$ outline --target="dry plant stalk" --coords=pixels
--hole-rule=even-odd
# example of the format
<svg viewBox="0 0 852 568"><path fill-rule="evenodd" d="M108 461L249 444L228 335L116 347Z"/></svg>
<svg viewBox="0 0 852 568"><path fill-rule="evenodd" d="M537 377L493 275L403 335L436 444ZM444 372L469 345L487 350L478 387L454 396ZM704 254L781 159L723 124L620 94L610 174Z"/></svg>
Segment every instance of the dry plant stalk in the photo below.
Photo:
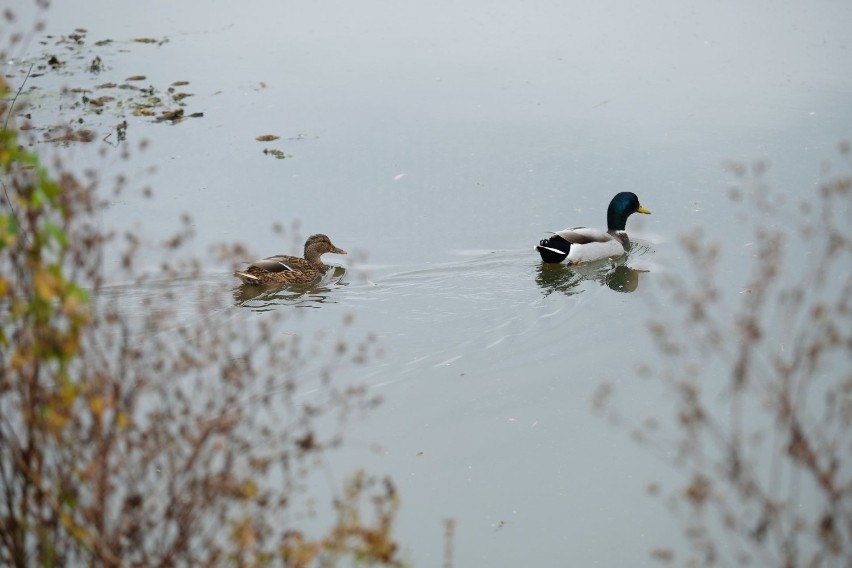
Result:
<svg viewBox="0 0 852 568"><path fill-rule="evenodd" d="M851 566L852 560L852 312L852 243L848 231L852 209L852 176L828 174L814 196L795 207L773 192L761 180L766 165L732 165L737 180L730 197L741 203L745 216L755 214L754 258L748 287L739 294L740 306L733 308L717 272L721 248L702 233L685 239L690 269L664 278L665 300L678 308L679 322L653 320L649 327L666 362L658 369L649 369L674 395L675 438L671 439L654 419L632 426L634 438L684 473L688 483L668 497L667 504L683 525L692 552L679 563L694 566ZM612 402L613 386L605 385L597 394L594 406L622 427L632 423ZM673 549L661 548L652 552L653 559L669 564L678 559ZM851 148L845 142L839 145L840 158L848 172ZM783 219L795 215L796 222L785 228ZM707 369L723 369L724 377Z"/></svg>
<svg viewBox="0 0 852 568"><path fill-rule="evenodd" d="M398 500L392 485L358 473L341 489L334 507L337 522L317 535L300 526L306 481L323 463L324 453L340 444L348 415L370 410L378 401L362 387L332 382L336 368L362 363L374 354L372 338L353 343L344 337L312 343L282 332L281 315L251 319L252 324L214 315L222 312L223 290L200 286L194 291L195 314L186 317L186 292L177 297L165 286L144 300L135 317L127 311L121 288L104 286L104 247L118 245L116 235L104 234L95 219L103 204L95 175L81 181L58 159L47 169L40 157L22 148L13 122L0 136L0 180L3 203L0 212L0 565L176 566L237 565L331 566L346 561L364 565L401 566L392 531ZM162 244L165 274L180 274L191 287L201 263L179 252L192 234L188 217L180 229ZM135 253L144 245L131 231L123 236L122 279L140 285L145 279L134 268ZM296 399L302 371L313 361L322 360L316 396ZM6 85L0 81L0 93L5 101ZM119 179L114 192L125 191ZM3 102L0 115L11 112Z"/></svg>

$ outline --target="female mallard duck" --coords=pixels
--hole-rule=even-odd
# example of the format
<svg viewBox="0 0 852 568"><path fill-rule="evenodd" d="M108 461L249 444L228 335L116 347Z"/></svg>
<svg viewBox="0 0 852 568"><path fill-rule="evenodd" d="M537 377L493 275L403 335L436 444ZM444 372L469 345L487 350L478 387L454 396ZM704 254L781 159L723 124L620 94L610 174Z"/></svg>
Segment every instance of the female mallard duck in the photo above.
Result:
<svg viewBox="0 0 852 568"><path fill-rule="evenodd" d="M323 253L347 254L347 252L334 246L327 235L315 234L308 238L304 247L304 258L284 255L278 255L255 261L245 271L238 271L233 274L246 284L255 285L282 284L298 284L311 282L326 271L326 267L320 259Z"/></svg>
<svg viewBox="0 0 852 568"><path fill-rule="evenodd" d="M607 230L583 227L577 227L554 232L552 237L540 241L536 248L545 263L559 263L574 264L623 255L629 248L630 242L625 229L627 218L634 213L650 214L651 212L643 207L634 193L628 192L620 192L611 200L607 212Z"/></svg>

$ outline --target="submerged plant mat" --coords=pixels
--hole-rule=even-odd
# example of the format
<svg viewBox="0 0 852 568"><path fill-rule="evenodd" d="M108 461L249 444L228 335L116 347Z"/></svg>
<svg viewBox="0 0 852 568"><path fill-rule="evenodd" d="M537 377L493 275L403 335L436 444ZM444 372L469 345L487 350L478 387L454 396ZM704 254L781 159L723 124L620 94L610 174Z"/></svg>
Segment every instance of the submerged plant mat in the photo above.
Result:
<svg viewBox="0 0 852 568"><path fill-rule="evenodd" d="M142 38L120 41L106 39L90 42L85 29L78 28L68 35L46 37L39 42L44 48L41 54L19 66L17 75L10 76L22 82L22 104L15 105L15 115L24 127L44 132L43 141L57 143L90 142L100 138L108 142L126 136L128 115L151 118L151 122L177 124L189 118L203 117L203 112L187 112L187 102L193 94L182 89L191 83L183 79L176 79L162 87L148 83L148 74L140 73L115 77L111 62L134 49L156 49L168 43L168 39ZM62 123L49 124L54 118L38 121L45 126L34 126L29 122L34 114L50 113L55 117L57 111L65 118ZM62 77L70 86L60 88L55 86L57 77ZM117 125L123 125L120 133Z"/></svg>

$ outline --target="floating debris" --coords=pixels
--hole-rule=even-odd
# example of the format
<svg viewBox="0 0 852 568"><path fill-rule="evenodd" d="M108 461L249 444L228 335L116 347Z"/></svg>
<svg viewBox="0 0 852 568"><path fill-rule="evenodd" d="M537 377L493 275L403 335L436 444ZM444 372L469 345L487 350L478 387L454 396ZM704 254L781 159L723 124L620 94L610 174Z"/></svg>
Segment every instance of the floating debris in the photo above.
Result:
<svg viewBox="0 0 852 568"><path fill-rule="evenodd" d="M100 97L96 99L89 99L85 96L82 101L96 107L102 107L106 104L115 100L115 97L105 95Z"/></svg>
<svg viewBox="0 0 852 568"><path fill-rule="evenodd" d="M184 108L178 108L176 109L162 111L160 115L156 119L157 122L168 121L174 121L183 117L184 113Z"/></svg>
<svg viewBox="0 0 852 568"><path fill-rule="evenodd" d="M271 134L267 134L265 135L261 135L256 137L256 140L262 142L266 142L275 140L279 139L279 136Z"/></svg>
<svg viewBox="0 0 852 568"><path fill-rule="evenodd" d="M268 148L263 150L263 154L274 157L277 159L283 159L290 158L293 156L285 154L282 150L276 149L270 149Z"/></svg>
<svg viewBox="0 0 852 568"><path fill-rule="evenodd" d="M110 142L113 133L111 130L102 140L116 147L117 147L119 143L126 140L126 132L128 124L126 120L115 125L114 130L116 134L116 142L114 143Z"/></svg>
<svg viewBox="0 0 852 568"><path fill-rule="evenodd" d="M63 133L57 136L52 136L50 132L45 133L45 142L54 143L85 142L90 142L94 140L96 135L94 131L89 129L80 129L76 130L66 127Z"/></svg>
<svg viewBox="0 0 852 568"><path fill-rule="evenodd" d="M96 56L92 61L89 66L89 72L97 74L104 70L103 62L99 56Z"/></svg>
<svg viewBox="0 0 852 568"><path fill-rule="evenodd" d="M183 107L175 109L161 112L160 116L156 117L156 122L163 122L167 121L173 124L176 124L188 118L199 118L204 116L202 112L198 112L190 114L185 114Z"/></svg>
<svg viewBox="0 0 852 568"><path fill-rule="evenodd" d="M120 143L126 140L127 121L122 122L117 124L107 135L103 137L102 141L114 147L118 147ZM113 131L116 135L116 140L112 141Z"/></svg>
<svg viewBox="0 0 852 568"><path fill-rule="evenodd" d="M176 124L188 118L204 117L202 112L189 113L185 100L196 95L188 92L180 92L175 88L190 85L188 80L175 81L162 89L142 82L148 80L146 74L136 74L125 79L120 83L114 80L91 86L62 89L61 96L73 95L72 103L61 102L62 108L76 111L76 115L60 125L35 126L27 119L28 127L43 133L43 141L57 143L90 142L102 136L90 128L80 128L86 118L98 115L118 117L118 125L99 123L98 130L109 131L102 139L106 143L116 146L127 138L127 123L124 119L130 115L148 118L153 122ZM93 43L87 41L86 30L79 28L71 33L59 36L45 36L39 43L44 46L42 54L34 68L27 72L27 80L50 74L77 78L89 73L96 74L109 72L113 66L111 59L128 50L124 49L115 50L116 42L112 39L106 39ZM120 43L165 44L169 39L141 37L121 41ZM60 59L55 53L58 48L65 59ZM29 86L30 91L39 87ZM99 96L92 96L92 92L97 92ZM103 49L107 44L113 47Z"/></svg>

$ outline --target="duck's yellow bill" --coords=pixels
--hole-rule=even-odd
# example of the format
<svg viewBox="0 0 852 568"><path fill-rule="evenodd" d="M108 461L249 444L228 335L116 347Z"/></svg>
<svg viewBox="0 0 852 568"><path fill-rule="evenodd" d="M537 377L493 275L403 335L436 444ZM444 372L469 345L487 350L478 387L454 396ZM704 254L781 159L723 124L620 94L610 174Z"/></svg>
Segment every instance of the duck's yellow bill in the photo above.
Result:
<svg viewBox="0 0 852 568"><path fill-rule="evenodd" d="M644 208L641 204L637 210L638 213L649 214L651 214L651 211L645 208Z"/></svg>

